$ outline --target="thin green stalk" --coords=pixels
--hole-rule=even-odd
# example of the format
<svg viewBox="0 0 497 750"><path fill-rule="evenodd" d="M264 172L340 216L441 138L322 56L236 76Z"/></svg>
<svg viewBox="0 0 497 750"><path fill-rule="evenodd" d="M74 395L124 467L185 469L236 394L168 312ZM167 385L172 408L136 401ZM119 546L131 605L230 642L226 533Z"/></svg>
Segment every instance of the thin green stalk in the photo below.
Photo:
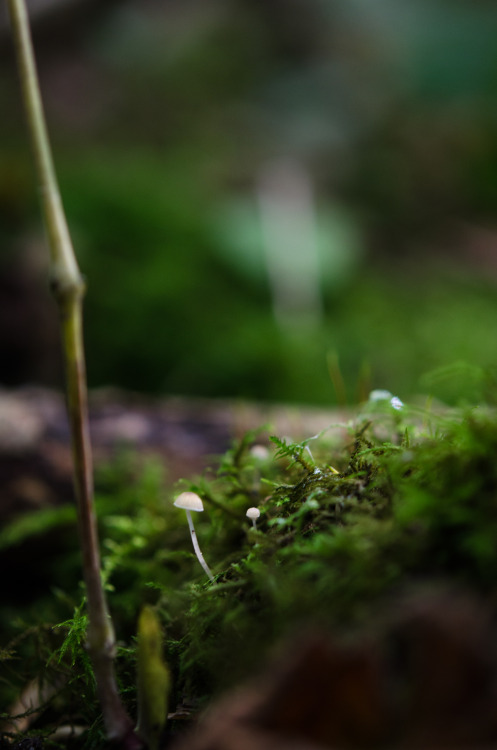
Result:
<svg viewBox="0 0 497 750"><path fill-rule="evenodd" d="M13 35L16 49L21 86L38 181L51 258L50 271L52 288L60 313L66 374L67 409L71 428L75 491L78 507L78 525L83 558L83 570L87 594L89 621L87 644L93 667L107 733L110 739L125 744L129 750L140 745L118 693L114 669L115 636L102 585L100 559L93 491L93 471L88 419L86 375L82 328L82 303L85 287L74 253L59 192L45 121L27 13L24 0L8 0Z"/></svg>

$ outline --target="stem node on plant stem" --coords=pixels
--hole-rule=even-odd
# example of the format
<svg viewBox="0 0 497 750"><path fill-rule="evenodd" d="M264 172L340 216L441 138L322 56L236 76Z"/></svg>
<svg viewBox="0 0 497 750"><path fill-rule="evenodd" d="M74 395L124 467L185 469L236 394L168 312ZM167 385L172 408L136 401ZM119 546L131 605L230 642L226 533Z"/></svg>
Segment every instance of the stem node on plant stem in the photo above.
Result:
<svg viewBox="0 0 497 750"><path fill-rule="evenodd" d="M60 312L73 301L81 303L86 291L86 285L82 276L75 282L74 280L65 278L57 269L52 269L49 276L49 284L50 290L57 303Z"/></svg>

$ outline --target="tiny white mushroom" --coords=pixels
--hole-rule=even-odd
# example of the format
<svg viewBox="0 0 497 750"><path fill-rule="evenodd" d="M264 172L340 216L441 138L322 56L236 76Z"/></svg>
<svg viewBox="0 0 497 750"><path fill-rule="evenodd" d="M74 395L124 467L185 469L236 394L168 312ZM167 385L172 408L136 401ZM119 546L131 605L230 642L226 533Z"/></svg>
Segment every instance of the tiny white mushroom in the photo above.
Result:
<svg viewBox="0 0 497 750"><path fill-rule="evenodd" d="M174 502L175 506L185 510L192 540L193 546L197 557L202 567L211 581L214 581L214 577L205 560L200 549L196 535L191 515L191 511L200 512L204 511L202 500L196 493L190 492L183 492L178 496Z"/></svg>
<svg viewBox="0 0 497 750"><path fill-rule="evenodd" d="M252 507L247 510L246 515L251 521L252 519L253 528L256 529L256 520L260 517L260 513L259 509L255 507Z"/></svg>
<svg viewBox="0 0 497 750"><path fill-rule="evenodd" d="M256 444L250 448L250 456L258 462L263 462L267 460L270 455L268 448L264 445Z"/></svg>
<svg viewBox="0 0 497 750"><path fill-rule="evenodd" d="M402 409L404 405L400 398L393 396L388 390L378 389L372 391L369 395L369 401L375 403L382 401L389 401L391 406L396 410Z"/></svg>

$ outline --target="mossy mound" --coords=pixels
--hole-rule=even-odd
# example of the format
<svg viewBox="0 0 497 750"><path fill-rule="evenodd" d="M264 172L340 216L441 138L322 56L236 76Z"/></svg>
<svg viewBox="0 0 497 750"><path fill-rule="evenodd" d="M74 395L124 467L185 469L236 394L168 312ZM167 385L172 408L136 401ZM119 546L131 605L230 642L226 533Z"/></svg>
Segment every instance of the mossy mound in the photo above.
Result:
<svg viewBox="0 0 497 750"><path fill-rule="evenodd" d="M201 706L258 670L277 641L307 625L345 632L369 626L384 604L417 584L433 586L443 581L460 585L484 597L492 606L497 564L497 414L484 407L436 414L416 407L393 408L389 400L366 406L353 420L300 443L275 437L268 443L266 431L248 434L220 459L218 468L178 487L199 493L207 511L194 519L202 551L216 578L210 583L194 555L184 513L172 506L173 492L165 493L159 465L151 464L136 478L131 459L106 468L98 476L100 523L106 584L120 642L117 664L123 693L131 712L135 712L136 622L142 603L154 604L164 626L166 655L174 680L171 709L179 705ZM41 676L48 686L45 710L31 728L43 736L58 717L91 729L83 734L85 744L93 746L101 740L101 725L90 667L84 649L85 615L78 599L77 570L73 554L63 550L66 558L64 584L71 596L49 590L18 609L4 607L3 618L11 623L1 656L5 667L1 698L6 706L31 679ZM32 528L25 524L24 538L6 530L0 540L5 547L31 544ZM53 510L49 519L50 531L74 532L65 509L58 520ZM256 529L245 515L251 505L261 510Z"/></svg>

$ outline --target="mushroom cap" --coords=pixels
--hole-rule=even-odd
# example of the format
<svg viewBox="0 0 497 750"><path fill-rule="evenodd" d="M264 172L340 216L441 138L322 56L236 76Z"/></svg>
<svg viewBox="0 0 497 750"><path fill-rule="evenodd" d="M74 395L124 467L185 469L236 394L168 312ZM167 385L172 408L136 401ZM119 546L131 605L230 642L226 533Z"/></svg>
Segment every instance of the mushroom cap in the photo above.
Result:
<svg viewBox="0 0 497 750"><path fill-rule="evenodd" d="M248 518L254 520L260 517L260 511L257 507L252 507L247 510L246 515Z"/></svg>
<svg viewBox="0 0 497 750"><path fill-rule="evenodd" d="M200 512L204 510L202 501L200 497L195 493L191 492L183 492L178 496L174 502L174 505L179 508L186 510Z"/></svg>
<svg viewBox="0 0 497 750"><path fill-rule="evenodd" d="M376 389L371 391L369 395L369 402L375 402L389 400L392 398L392 394L390 391L383 389Z"/></svg>

